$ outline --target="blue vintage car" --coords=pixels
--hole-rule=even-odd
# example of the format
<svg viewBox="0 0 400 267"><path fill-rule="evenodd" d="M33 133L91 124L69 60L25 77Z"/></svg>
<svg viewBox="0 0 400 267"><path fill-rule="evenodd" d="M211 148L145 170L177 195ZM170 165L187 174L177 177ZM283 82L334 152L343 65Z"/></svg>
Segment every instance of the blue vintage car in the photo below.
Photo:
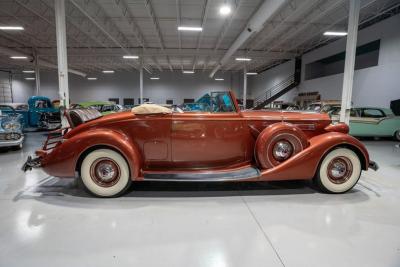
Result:
<svg viewBox="0 0 400 267"><path fill-rule="evenodd" d="M28 101L28 108L24 110L22 109L16 109L16 112L23 115L24 119L24 123L26 128L34 128L50 130L56 129L61 126L61 118L59 109L54 107L52 103L49 98L42 96L31 96Z"/></svg>
<svg viewBox="0 0 400 267"><path fill-rule="evenodd" d="M14 147L19 149L22 148L23 143L24 139L23 130L24 124L23 115L17 113L13 106L4 104L0 104L0 147Z"/></svg>

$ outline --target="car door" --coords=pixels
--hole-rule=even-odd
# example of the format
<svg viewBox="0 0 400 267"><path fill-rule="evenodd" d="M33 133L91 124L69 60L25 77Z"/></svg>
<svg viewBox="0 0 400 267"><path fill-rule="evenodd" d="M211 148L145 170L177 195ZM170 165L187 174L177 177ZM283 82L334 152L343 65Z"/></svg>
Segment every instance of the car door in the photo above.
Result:
<svg viewBox="0 0 400 267"><path fill-rule="evenodd" d="M362 108L358 110L358 117L351 117L350 128L350 134L357 136L386 136L384 129L379 125L386 117L385 113L381 110L376 108Z"/></svg>
<svg viewBox="0 0 400 267"><path fill-rule="evenodd" d="M193 169L200 168L215 168L234 165L243 162L245 158L245 145L246 135L244 122L229 94L224 92L212 97L210 102L211 106L211 112L199 111L180 113L174 113L172 116L171 135L172 153L172 163L174 167L181 168ZM218 98L217 100L212 98Z"/></svg>

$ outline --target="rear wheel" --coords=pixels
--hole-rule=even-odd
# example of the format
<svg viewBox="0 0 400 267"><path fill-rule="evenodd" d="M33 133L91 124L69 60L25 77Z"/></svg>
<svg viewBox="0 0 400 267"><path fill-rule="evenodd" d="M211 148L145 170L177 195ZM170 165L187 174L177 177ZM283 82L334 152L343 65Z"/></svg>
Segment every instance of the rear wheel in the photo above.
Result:
<svg viewBox="0 0 400 267"><path fill-rule="evenodd" d="M320 164L316 174L315 181L318 186L322 191L330 193L343 193L348 191L353 188L358 181L360 177L361 173L361 162L359 158L355 152L347 148L337 148L328 153L324 158Z"/></svg>
<svg viewBox="0 0 400 267"><path fill-rule="evenodd" d="M129 167L125 159L118 152L108 149L98 149L88 154L84 159L81 166L81 177L83 185L88 191L97 196L104 197L115 197L124 193L131 183Z"/></svg>

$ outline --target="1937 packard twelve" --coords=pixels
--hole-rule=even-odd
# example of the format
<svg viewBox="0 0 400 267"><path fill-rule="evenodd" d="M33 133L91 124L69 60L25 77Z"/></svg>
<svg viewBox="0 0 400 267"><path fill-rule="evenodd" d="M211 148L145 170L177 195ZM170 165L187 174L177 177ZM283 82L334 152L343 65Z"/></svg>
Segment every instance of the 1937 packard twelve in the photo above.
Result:
<svg viewBox="0 0 400 267"><path fill-rule="evenodd" d="M377 169L376 163L371 161L365 146L356 139L348 135L348 126L342 123L332 124L328 114L280 111L240 111L233 92L216 92L211 94L210 101L211 111L179 112L160 106L145 104L126 112L113 114L102 117L96 110L70 110L66 112L70 127L51 133L41 150L36 151L36 158L28 158L22 169L26 171L34 167L41 167L47 174L59 177L79 177L87 190L97 196L106 197L119 196L129 187L132 181L264 181L291 180L314 180L321 190L330 193L343 193L351 189L357 183L362 170Z"/></svg>

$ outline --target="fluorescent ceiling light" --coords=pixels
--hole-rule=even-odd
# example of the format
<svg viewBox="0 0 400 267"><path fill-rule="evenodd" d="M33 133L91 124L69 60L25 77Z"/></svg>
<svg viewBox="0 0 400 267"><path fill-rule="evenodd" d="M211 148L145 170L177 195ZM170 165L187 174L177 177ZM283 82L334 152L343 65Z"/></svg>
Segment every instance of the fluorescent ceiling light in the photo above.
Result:
<svg viewBox="0 0 400 267"><path fill-rule="evenodd" d="M35 80L35 78L31 77L28 77L24 79L28 80Z"/></svg>
<svg viewBox="0 0 400 267"><path fill-rule="evenodd" d="M225 4L221 6L219 10L219 13L224 16L230 14L231 12L231 7L228 5Z"/></svg>
<svg viewBox="0 0 400 267"><path fill-rule="evenodd" d="M323 35L328 36L346 36L347 34L347 32L340 32L328 31L323 33L325 34Z"/></svg>
<svg viewBox="0 0 400 267"><path fill-rule="evenodd" d="M198 27L184 26L179 26L178 29L180 31L201 31L203 30L202 27Z"/></svg>
<svg viewBox="0 0 400 267"><path fill-rule="evenodd" d="M24 30L24 28L20 26L0 26L0 30Z"/></svg>
<svg viewBox="0 0 400 267"><path fill-rule="evenodd" d="M14 59L27 59L27 57L25 56L12 56L9 58Z"/></svg>
<svg viewBox="0 0 400 267"><path fill-rule="evenodd" d="M215 78L216 81L224 81L224 79L222 78Z"/></svg>
<svg viewBox="0 0 400 267"><path fill-rule="evenodd" d="M151 80L159 80L161 78L157 77L150 77Z"/></svg>
<svg viewBox="0 0 400 267"><path fill-rule="evenodd" d="M86 79L91 80L97 80L97 78L95 77L89 77Z"/></svg>
<svg viewBox="0 0 400 267"><path fill-rule="evenodd" d="M114 70L104 70L101 72L106 73L108 74L109 73L114 73Z"/></svg>
<svg viewBox="0 0 400 267"><path fill-rule="evenodd" d="M126 59L138 59L139 57L140 56L132 55L124 55L123 58Z"/></svg>
<svg viewBox="0 0 400 267"><path fill-rule="evenodd" d="M193 74L196 72L189 70L184 70L183 73L186 74Z"/></svg>
<svg viewBox="0 0 400 267"><path fill-rule="evenodd" d="M35 71L33 70L24 70L21 72L26 73L35 73Z"/></svg>
<svg viewBox="0 0 400 267"><path fill-rule="evenodd" d="M234 60L239 61L251 61L251 58L237 58Z"/></svg>
<svg viewBox="0 0 400 267"><path fill-rule="evenodd" d="M258 75L258 73L256 72L247 72L246 75Z"/></svg>

